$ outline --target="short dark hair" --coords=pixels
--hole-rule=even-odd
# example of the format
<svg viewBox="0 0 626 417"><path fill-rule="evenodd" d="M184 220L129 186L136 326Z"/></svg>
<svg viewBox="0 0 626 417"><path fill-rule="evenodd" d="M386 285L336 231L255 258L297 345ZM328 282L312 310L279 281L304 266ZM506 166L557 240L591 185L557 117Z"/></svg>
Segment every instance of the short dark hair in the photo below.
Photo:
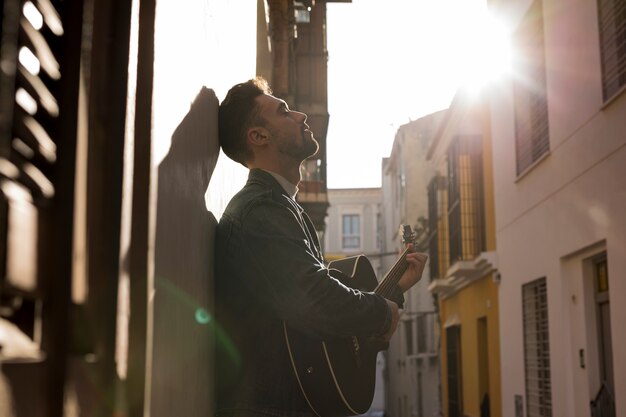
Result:
<svg viewBox="0 0 626 417"><path fill-rule="evenodd" d="M263 121L259 117L259 106L255 99L262 94L271 94L272 92L266 80L260 76L242 83L238 84L230 89L219 107L219 142L222 149L227 156L233 160L247 166L246 162L252 156L246 140L246 135L249 128L258 125L262 125Z"/></svg>

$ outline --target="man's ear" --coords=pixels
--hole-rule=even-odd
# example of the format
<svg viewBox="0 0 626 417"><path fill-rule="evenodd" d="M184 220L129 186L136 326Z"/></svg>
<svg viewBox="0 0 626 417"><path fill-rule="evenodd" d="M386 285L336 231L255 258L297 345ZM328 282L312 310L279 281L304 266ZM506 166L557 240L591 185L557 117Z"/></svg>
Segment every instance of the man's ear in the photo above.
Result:
<svg viewBox="0 0 626 417"><path fill-rule="evenodd" d="M269 142L269 133L267 129L263 127L253 127L248 130L247 135L247 139L250 144L256 146L263 146Z"/></svg>

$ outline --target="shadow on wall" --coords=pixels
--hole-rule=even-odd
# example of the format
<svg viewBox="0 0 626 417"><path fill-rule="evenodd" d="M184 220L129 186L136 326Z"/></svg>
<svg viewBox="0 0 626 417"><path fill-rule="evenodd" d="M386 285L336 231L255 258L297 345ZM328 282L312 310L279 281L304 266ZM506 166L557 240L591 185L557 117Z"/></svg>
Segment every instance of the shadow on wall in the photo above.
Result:
<svg viewBox="0 0 626 417"><path fill-rule="evenodd" d="M174 132L170 149L158 168L158 190L155 250L155 294L153 302L154 315L151 405L151 417L211 415L213 404L213 319L209 312L213 311L213 248L216 219L206 208L204 197L219 155L218 128L218 100L213 90L203 87L193 102L189 111Z"/></svg>

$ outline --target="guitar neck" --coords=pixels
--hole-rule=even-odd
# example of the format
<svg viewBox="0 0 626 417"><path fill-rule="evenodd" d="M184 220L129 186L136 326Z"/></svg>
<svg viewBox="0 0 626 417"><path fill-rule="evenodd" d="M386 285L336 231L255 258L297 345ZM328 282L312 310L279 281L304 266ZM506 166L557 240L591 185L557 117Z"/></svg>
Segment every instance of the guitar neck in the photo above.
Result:
<svg viewBox="0 0 626 417"><path fill-rule="evenodd" d="M374 293L378 294L386 298L388 298L392 295L394 290L400 279L406 270L409 264L406 260L406 257L409 252L409 248L407 247L389 271L381 281L374 291Z"/></svg>

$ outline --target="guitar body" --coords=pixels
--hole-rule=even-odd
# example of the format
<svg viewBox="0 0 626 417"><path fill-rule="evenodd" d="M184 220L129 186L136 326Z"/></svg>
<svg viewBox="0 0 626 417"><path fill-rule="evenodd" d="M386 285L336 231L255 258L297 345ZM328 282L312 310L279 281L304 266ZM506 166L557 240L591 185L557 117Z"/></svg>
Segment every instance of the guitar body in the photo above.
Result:
<svg viewBox="0 0 626 417"><path fill-rule="evenodd" d="M377 353L381 347L356 337L329 339L323 341L303 334L284 325L285 336L293 367L301 389L312 410L320 417L347 416L365 413L371 405L375 387ZM363 256L357 256L329 263L329 268L338 269L346 275L342 278L337 277L346 286L365 291L373 291L378 284L375 274L368 260Z"/></svg>

